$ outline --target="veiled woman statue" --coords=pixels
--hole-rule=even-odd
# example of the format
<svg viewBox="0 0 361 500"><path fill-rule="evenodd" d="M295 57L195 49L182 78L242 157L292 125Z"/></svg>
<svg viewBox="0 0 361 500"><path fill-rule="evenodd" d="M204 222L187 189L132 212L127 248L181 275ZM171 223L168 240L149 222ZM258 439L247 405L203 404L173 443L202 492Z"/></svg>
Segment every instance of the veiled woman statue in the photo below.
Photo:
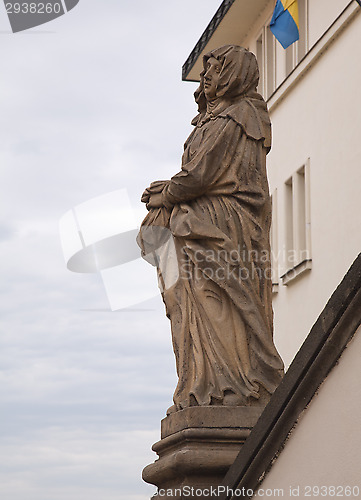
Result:
<svg viewBox="0 0 361 500"><path fill-rule="evenodd" d="M167 288L165 272L171 260L170 253L163 263L158 260L154 261L163 285L162 294L171 323L172 337L179 380L174 395L174 406L169 409L168 413L196 405L225 405L236 406L265 405L283 376L283 364L273 342L272 284L271 280L269 234L271 219L271 209L266 170L266 156L271 146L271 127L266 103L256 90L259 78L259 71L255 55L239 46L227 45L204 55L200 86L195 93L200 113L192 122L194 129L185 144L181 170L168 181L155 181L143 194L142 201L146 203L149 212L142 225L138 240L145 256L165 242L164 232L157 235L148 230L164 227L172 236L176 251L178 266L177 280Z"/></svg>

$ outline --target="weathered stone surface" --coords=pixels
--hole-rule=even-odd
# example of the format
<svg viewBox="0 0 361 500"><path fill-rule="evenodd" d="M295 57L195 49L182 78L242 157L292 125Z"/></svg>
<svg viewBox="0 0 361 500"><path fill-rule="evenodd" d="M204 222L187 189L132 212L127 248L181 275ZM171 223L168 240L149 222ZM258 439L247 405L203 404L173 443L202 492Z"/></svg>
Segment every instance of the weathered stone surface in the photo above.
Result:
<svg viewBox="0 0 361 500"><path fill-rule="evenodd" d="M234 407L212 406L206 406L202 407L192 407L170 415L161 421L161 435L162 439L186 429L217 429L221 428L225 429L252 428L262 412L263 408L255 407Z"/></svg>
<svg viewBox="0 0 361 500"><path fill-rule="evenodd" d="M152 464L146 467L143 472L143 478L146 482L156 485L159 490L171 490L172 494L162 496L162 498L183 498L176 494L176 490L190 491L190 488L206 490L205 499L210 488L218 486L234 461L242 446L259 417L263 409L262 407L236 407L232 408L209 406L207 407L193 407L180 411L165 418L162 422L162 439L153 445L152 449L158 454L159 458ZM193 498L203 498L198 495Z"/></svg>

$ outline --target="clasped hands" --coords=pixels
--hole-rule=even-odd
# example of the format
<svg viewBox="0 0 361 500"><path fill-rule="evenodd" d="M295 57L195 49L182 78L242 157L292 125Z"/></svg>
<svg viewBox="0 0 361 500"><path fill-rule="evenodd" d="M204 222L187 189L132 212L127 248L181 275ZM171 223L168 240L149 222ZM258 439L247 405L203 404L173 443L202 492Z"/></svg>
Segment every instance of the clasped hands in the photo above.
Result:
<svg viewBox="0 0 361 500"><path fill-rule="evenodd" d="M163 202L162 193L164 188L168 183L170 181L156 181L151 183L151 184L144 192L141 198L141 202L146 203L146 208L149 210L155 208L159 208L164 206Z"/></svg>

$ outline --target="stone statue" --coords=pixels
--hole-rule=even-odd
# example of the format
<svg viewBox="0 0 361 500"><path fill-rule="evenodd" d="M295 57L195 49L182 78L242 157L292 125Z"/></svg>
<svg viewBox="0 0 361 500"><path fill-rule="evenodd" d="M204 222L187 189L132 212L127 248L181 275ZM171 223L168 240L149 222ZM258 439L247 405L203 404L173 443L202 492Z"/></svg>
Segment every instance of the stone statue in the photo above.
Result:
<svg viewBox="0 0 361 500"><path fill-rule="evenodd" d="M195 94L199 114L192 122L194 129L185 144L181 170L168 181L156 181L145 191L141 200L147 204L149 212L142 224L138 239L145 258L166 242L165 233L146 233L153 228L164 228L171 236L176 252L165 255L163 263L154 257L152 264L157 265L167 314L171 322L172 337L179 380L173 399L175 405L168 410L168 414L193 406L240 406L265 405L283 376L283 363L273 343L272 283L271 279L269 233L271 221L271 207L266 170L266 155L271 147L271 126L265 101L256 91L259 78L259 71L255 55L240 46L228 45L212 51L204 56L200 85ZM177 261L178 279L167 288L165 272L175 255Z"/></svg>

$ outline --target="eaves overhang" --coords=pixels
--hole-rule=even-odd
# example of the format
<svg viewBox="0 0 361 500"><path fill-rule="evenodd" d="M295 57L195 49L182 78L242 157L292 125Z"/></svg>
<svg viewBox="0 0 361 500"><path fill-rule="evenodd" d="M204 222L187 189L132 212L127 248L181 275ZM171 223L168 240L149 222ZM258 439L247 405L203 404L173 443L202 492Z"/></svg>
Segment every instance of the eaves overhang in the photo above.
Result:
<svg viewBox="0 0 361 500"><path fill-rule="evenodd" d="M199 81L199 76L202 69L202 59L204 54L218 47L229 44L243 45L243 42L259 17L270 2L270 0L224 0L208 25L191 53L182 68L182 80L187 81Z"/></svg>

